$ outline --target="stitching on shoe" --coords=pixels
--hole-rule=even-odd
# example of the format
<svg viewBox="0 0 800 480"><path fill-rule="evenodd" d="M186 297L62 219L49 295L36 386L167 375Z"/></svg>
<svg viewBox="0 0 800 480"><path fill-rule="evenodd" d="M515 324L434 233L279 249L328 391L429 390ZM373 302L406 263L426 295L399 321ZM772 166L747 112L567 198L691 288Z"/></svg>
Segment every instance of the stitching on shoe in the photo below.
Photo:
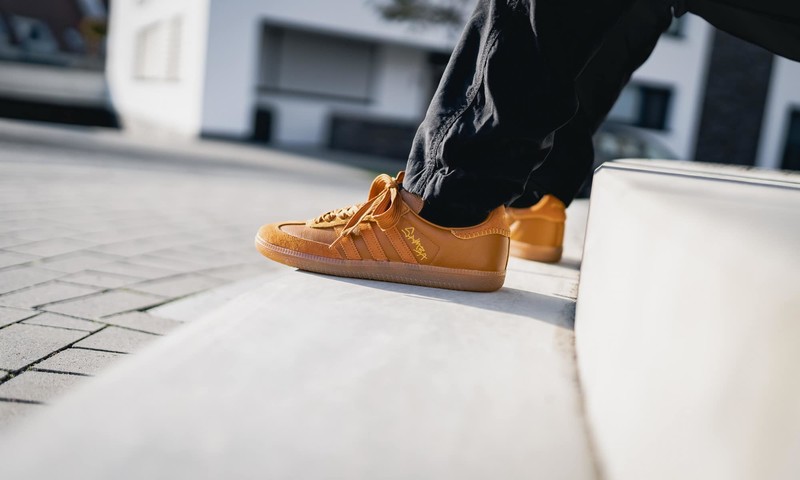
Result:
<svg viewBox="0 0 800 480"><path fill-rule="evenodd" d="M501 235L506 237L510 237L512 231L502 228L497 227L477 231L476 232L462 233L455 230L451 230L451 233L456 237L460 239L469 239L495 234Z"/></svg>

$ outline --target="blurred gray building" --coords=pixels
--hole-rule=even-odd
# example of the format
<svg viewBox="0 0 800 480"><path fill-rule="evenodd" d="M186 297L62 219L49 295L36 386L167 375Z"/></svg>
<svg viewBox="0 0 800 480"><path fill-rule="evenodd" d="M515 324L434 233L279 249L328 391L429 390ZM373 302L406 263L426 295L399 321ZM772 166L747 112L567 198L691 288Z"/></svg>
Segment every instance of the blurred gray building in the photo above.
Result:
<svg viewBox="0 0 800 480"><path fill-rule="evenodd" d="M0 0L0 115L3 111L2 100L10 97L80 106L111 102L125 129L170 134L250 139L285 146L333 148L403 158L459 33L442 27L424 27L385 21L374 7L380 0L294 0L112 0L105 80L97 73L106 45L93 38L104 26L109 5L103 0ZM625 90L608 121L641 128L645 137L666 146L677 158L800 169L800 65L719 32L697 17L687 15L676 22ZM606 136L603 145L626 156L638 153Z"/></svg>

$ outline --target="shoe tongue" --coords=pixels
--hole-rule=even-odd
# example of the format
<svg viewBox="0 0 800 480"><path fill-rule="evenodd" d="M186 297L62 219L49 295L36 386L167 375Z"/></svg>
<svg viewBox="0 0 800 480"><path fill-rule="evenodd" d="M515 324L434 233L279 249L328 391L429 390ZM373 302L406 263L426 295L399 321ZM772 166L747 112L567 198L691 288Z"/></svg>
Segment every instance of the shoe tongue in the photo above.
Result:
<svg viewBox="0 0 800 480"><path fill-rule="evenodd" d="M424 205L424 200L419 196L409 192L406 190L401 190L400 193L402 199L410 208L415 214L419 213Z"/></svg>

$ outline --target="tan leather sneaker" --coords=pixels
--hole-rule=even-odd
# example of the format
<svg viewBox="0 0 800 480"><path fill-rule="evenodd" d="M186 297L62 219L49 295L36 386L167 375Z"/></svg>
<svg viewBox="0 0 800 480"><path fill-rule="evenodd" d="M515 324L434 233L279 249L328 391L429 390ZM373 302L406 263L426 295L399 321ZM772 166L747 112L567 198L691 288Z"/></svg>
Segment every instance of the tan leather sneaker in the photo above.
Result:
<svg viewBox="0 0 800 480"><path fill-rule="evenodd" d="M538 203L531 207L525 208L508 208L507 212L511 223L511 255L530 260L552 263L560 261L563 250L563 240L566 217L566 209L564 203L552 195L545 195Z"/></svg>
<svg viewBox="0 0 800 480"><path fill-rule="evenodd" d="M509 228L504 206L492 211L485 221L473 227L461 228L440 227L425 220L418 215L423 205L422 199L400 188L403 176L403 171L396 178L383 174L373 180L368 200L364 203L331 211L309 221L269 224L261 227L255 239L256 247L261 254L275 261L304 270L333 275L468 291L495 291L503 285L509 252Z"/></svg>

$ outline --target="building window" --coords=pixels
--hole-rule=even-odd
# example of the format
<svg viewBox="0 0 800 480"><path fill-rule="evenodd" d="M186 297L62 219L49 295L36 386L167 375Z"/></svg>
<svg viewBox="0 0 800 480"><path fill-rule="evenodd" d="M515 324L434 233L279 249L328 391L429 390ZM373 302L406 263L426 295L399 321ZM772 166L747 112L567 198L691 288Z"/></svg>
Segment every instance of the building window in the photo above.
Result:
<svg viewBox="0 0 800 480"><path fill-rule="evenodd" d="M180 80L181 54L182 20L179 16L171 19L148 25L140 30L136 37L136 48L134 60L134 76L139 79L148 80Z"/></svg>
<svg viewBox="0 0 800 480"><path fill-rule="evenodd" d="M371 43L332 36L274 27L267 27L262 38L261 61L259 77L259 85L262 90L307 96L318 96L365 102L371 100L375 55L375 46Z"/></svg>
<svg viewBox="0 0 800 480"><path fill-rule="evenodd" d="M173 17L168 24L168 44L167 55L166 80L179 80L180 78L183 29L183 22L182 17Z"/></svg>
<svg viewBox="0 0 800 480"><path fill-rule="evenodd" d="M664 130L667 126L667 120L672 94L671 89L667 88L633 84L629 84L623 90L617 101L607 117L609 121L645 128Z"/></svg>
<svg viewBox="0 0 800 480"><path fill-rule="evenodd" d="M782 164L782 169L793 170L800 170L800 110L793 110L790 114L787 131Z"/></svg>
<svg viewBox="0 0 800 480"><path fill-rule="evenodd" d="M6 46L10 44L8 32L5 22L2 16L0 16L0 47Z"/></svg>

